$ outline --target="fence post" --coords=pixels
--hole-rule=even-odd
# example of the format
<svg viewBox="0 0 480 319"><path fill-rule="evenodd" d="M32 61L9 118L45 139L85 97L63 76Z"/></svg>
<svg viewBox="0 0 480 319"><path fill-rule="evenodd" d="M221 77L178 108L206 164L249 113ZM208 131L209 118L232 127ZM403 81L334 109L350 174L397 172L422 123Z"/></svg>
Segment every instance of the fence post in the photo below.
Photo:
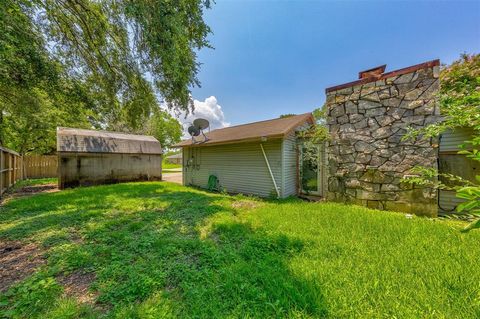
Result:
<svg viewBox="0 0 480 319"><path fill-rule="evenodd" d="M3 172L4 166L4 153L3 149L0 149L0 197L2 193L3 195L4 183L4 170Z"/></svg>

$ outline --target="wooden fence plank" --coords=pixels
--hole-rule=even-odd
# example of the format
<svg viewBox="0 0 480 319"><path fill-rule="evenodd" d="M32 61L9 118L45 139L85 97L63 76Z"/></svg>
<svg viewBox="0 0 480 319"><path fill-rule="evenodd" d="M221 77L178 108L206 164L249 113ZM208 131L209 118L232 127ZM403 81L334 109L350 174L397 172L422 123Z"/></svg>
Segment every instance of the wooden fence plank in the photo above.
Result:
<svg viewBox="0 0 480 319"><path fill-rule="evenodd" d="M17 153L11 150L1 147L0 148L0 195L4 193L7 189L15 184L18 180L22 179L21 167L22 165L22 157Z"/></svg>
<svg viewBox="0 0 480 319"><path fill-rule="evenodd" d="M24 157L24 178L48 178L57 176L58 158L56 155L29 155Z"/></svg>

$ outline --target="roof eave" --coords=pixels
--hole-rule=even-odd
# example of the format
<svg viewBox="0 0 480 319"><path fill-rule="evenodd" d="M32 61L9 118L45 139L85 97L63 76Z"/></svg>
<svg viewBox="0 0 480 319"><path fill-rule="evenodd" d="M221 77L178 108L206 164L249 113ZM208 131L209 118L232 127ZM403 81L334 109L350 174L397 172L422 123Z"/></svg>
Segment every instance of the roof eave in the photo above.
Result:
<svg viewBox="0 0 480 319"><path fill-rule="evenodd" d="M214 146L231 144L242 143L244 143L262 141L263 138L270 139L282 139L285 135L283 132L282 134L268 135L260 137L257 137L242 139L229 140L216 142L194 143L196 144L191 143L182 145L178 144L177 144L171 147L174 148L194 147L207 146Z"/></svg>

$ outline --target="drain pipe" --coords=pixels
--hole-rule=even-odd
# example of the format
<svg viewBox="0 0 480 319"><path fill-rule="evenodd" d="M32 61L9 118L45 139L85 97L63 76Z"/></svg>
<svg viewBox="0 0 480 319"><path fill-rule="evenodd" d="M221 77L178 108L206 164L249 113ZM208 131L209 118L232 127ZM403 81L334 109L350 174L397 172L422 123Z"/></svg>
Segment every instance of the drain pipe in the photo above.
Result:
<svg viewBox="0 0 480 319"><path fill-rule="evenodd" d="M273 183L277 194L277 197L280 198L280 193L275 180L274 176L267 158L266 154L264 150L264 148L262 144L260 144L263 155L268 169Z"/></svg>

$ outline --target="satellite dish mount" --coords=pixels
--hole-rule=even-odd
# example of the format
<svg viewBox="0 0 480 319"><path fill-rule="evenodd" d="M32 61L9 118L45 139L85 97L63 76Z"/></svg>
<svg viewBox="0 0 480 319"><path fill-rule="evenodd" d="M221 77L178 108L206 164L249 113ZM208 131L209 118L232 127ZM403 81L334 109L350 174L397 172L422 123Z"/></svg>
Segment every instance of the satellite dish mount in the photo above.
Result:
<svg viewBox="0 0 480 319"><path fill-rule="evenodd" d="M205 119L199 118L194 120L192 124L188 128L188 133L191 135L193 144L199 143L203 143L209 140L204 131L205 129L209 128L209 121ZM204 140L202 141L198 141L194 138L199 135L202 134L204 138Z"/></svg>

